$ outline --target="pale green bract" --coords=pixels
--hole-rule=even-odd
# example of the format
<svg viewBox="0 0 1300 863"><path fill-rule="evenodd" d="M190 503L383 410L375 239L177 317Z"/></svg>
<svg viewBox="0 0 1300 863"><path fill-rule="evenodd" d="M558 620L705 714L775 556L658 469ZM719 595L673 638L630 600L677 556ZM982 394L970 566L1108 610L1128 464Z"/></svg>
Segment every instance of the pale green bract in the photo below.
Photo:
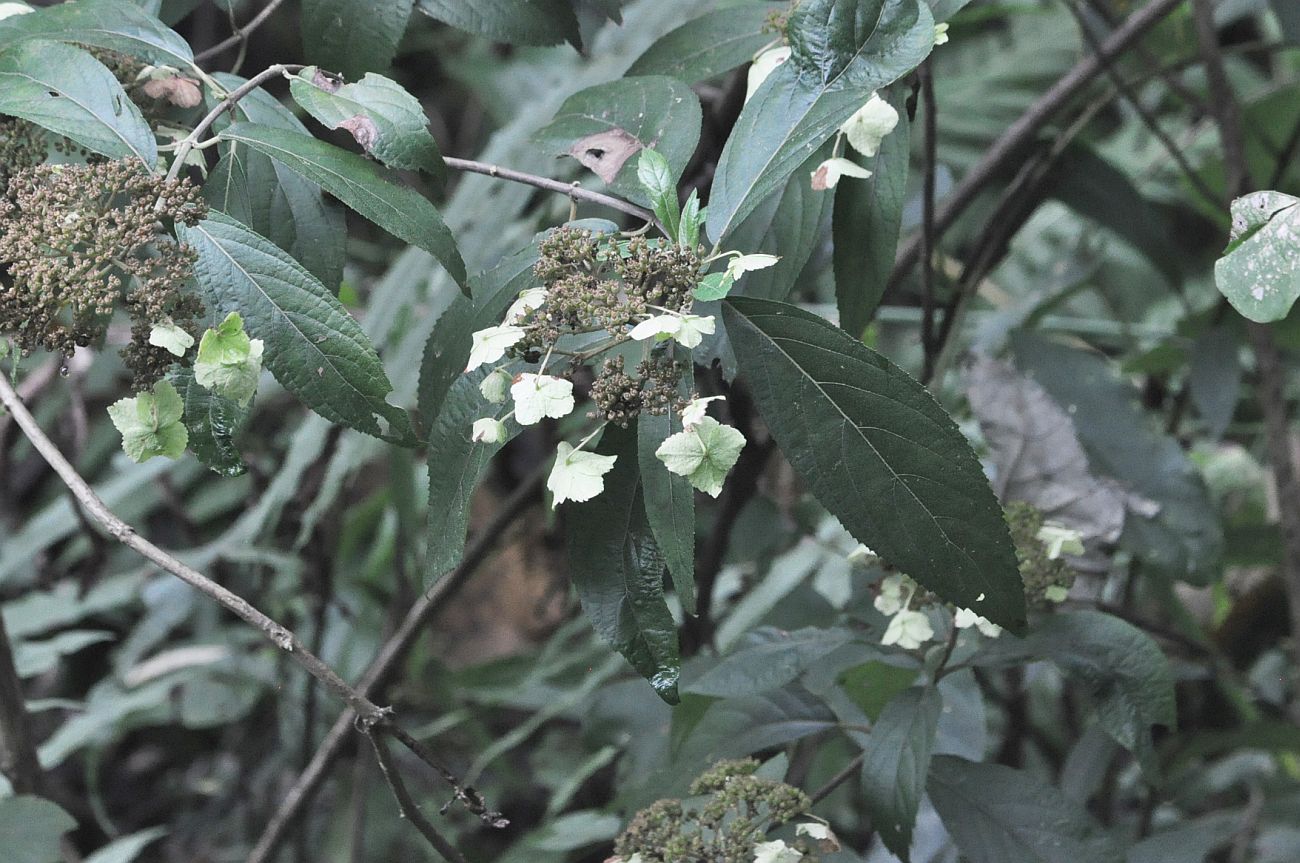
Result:
<svg viewBox="0 0 1300 863"><path fill-rule="evenodd" d="M201 339L194 367L195 380L201 386L236 402L241 406L246 405L255 393L262 368L263 342L259 339L250 339L244 330L241 315L232 311L218 327L207 330Z"/></svg>
<svg viewBox="0 0 1300 863"><path fill-rule="evenodd" d="M152 327L149 338L149 344L165 349L175 356L182 357L195 343L193 336L169 320Z"/></svg>
<svg viewBox="0 0 1300 863"><path fill-rule="evenodd" d="M188 442L188 432L180 421L183 413L182 399L172 384L164 380L156 383L151 392L142 392L135 396L121 399L108 407L109 416L122 436L123 449L134 462L141 463L155 456L177 459L184 453Z"/></svg>
<svg viewBox="0 0 1300 863"><path fill-rule="evenodd" d="M737 430L706 416L693 426L666 439L654 453L670 472L686 477L695 488L716 498L720 493L727 473L735 464L746 442L745 436Z"/></svg>
<svg viewBox="0 0 1300 863"><path fill-rule="evenodd" d="M556 461L547 481L547 487L554 495L552 508L568 500L580 502L592 499L604 490L604 475L613 469L617 456L606 456L575 449L565 441L558 444Z"/></svg>

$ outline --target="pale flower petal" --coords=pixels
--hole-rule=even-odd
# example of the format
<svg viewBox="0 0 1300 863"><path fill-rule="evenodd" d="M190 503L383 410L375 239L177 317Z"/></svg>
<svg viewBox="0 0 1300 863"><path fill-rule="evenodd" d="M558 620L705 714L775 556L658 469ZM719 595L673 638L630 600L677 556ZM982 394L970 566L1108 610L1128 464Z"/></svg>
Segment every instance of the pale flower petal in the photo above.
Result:
<svg viewBox="0 0 1300 863"><path fill-rule="evenodd" d="M1082 555L1085 551L1080 531L1071 529L1057 522L1049 521L1044 523L1037 534L1037 539L1046 545L1049 559L1058 559L1062 554L1075 555Z"/></svg>
<svg viewBox="0 0 1300 863"><path fill-rule="evenodd" d="M1057 603L1063 602L1068 598L1069 592L1068 588L1061 585L1052 585L1047 587L1044 593L1044 597L1048 602Z"/></svg>
<svg viewBox="0 0 1300 863"><path fill-rule="evenodd" d="M497 368L480 382L480 392L487 401L494 404L499 404L505 401L510 386L513 380L511 375L503 369Z"/></svg>
<svg viewBox="0 0 1300 863"><path fill-rule="evenodd" d="M898 573L884 577L880 583L880 592L873 602L876 610L887 616L897 615L905 607L908 597L904 596L906 577Z"/></svg>
<svg viewBox="0 0 1300 863"><path fill-rule="evenodd" d="M812 174L811 186L813 190L820 191L834 188L842 176L865 179L871 176L870 171L845 158L837 157L822 162Z"/></svg>
<svg viewBox="0 0 1300 863"><path fill-rule="evenodd" d="M758 843L754 846L755 856L752 863L800 863L804 855L798 849L792 848L780 839L769 842Z"/></svg>
<svg viewBox="0 0 1300 863"><path fill-rule="evenodd" d="M927 616L923 612L904 609L898 612L891 620L882 639L882 645L896 645L905 649L916 649L934 636L933 628Z"/></svg>
<svg viewBox="0 0 1300 863"><path fill-rule="evenodd" d="M726 269L726 274L734 280L740 279L745 273L772 267L780 261L780 256L759 253L741 255L731 258Z"/></svg>
<svg viewBox="0 0 1300 863"><path fill-rule="evenodd" d="M877 94L873 93L870 99L842 125L841 130L845 135L849 145L866 157L872 157L877 154L882 139L896 128L900 118L898 112L886 101Z"/></svg>
<svg viewBox="0 0 1300 863"><path fill-rule="evenodd" d="M781 46L765 51L756 58L751 65L748 72L745 102L749 101L760 86L777 67L787 61L791 55L792 49L788 46Z"/></svg>
<svg viewBox="0 0 1300 863"><path fill-rule="evenodd" d="M479 443L498 443L506 438L507 432L505 424L497 419L488 417L476 420L472 427L472 441Z"/></svg>
<svg viewBox="0 0 1300 863"><path fill-rule="evenodd" d="M635 325L629 335L634 340L641 341L652 338L662 340L676 336L681 328L681 317L674 315L666 314L651 317Z"/></svg>
<svg viewBox="0 0 1300 863"><path fill-rule="evenodd" d="M162 347L175 356L182 357L195 343L195 339L191 334L168 319L164 322L153 326L148 340L150 345Z"/></svg>
<svg viewBox="0 0 1300 863"><path fill-rule="evenodd" d="M725 396L719 395L692 399L681 413L683 427L689 429L697 425L705 418L708 403L720 400L725 400Z"/></svg>
<svg viewBox="0 0 1300 863"><path fill-rule="evenodd" d="M499 361L508 349L524 338L524 328L512 325L501 325L483 329L472 334L472 346L465 372L471 371L485 364Z"/></svg>
<svg viewBox="0 0 1300 863"><path fill-rule="evenodd" d="M545 303L548 293L545 288L530 288L521 292L507 311L504 321L505 325L517 325L530 312L539 308Z"/></svg>
<svg viewBox="0 0 1300 863"><path fill-rule="evenodd" d="M617 457L601 455L575 449L565 441L558 444L555 464L547 480L547 487L553 494L553 508L568 500L580 502L592 499L604 490L604 475L612 469Z"/></svg>
<svg viewBox="0 0 1300 863"><path fill-rule="evenodd" d="M702 342L704 335L712 335L715 331L716 323L713 316L687 315L682 316L680 326L675 338L678 343L687 348L695 348Z"/></svg>
<svg viewBox="0 0 1300 863"><path fill-rule="evenodd" d="M986 637L994 638L1001 634L1001 627L991 622L970 609L963 608L957 610L954 615L954 625L959 629L966 629L974 626Z"/></svg>
<svg viewBox="0 0 1300 863"><path fill-rule="evenodd" d="M654 453L670 472L686 477L695 488L716 498L721 492L726 475L735 464L746 442L742 433L711 418L704 417L695 425L666 439Z"/></svg>
<svg viewBox="0 0 1300 863"><path fill-rule="evenodd" d="M515 416L520 425L533 425L545 417L560 419L575 410L575 401L572 393L573 385L569 380L547 375L524 373L517 378L510 391L515 403Z"/></svg>
<svg viewBox="0 0 1300 863"><path fill-rule="evenodd" d="M937 46L943 45L949 42L949 31L950 25L946 22L935 25L935 36L934 45Z"/></svg>

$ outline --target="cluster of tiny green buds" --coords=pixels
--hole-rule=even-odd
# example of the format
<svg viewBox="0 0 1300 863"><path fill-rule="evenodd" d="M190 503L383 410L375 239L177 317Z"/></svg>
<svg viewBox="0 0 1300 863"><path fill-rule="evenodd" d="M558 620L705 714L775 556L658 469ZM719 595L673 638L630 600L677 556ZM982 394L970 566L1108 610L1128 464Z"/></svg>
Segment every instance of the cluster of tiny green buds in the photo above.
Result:
<svg viewBox="0 0 1300 863"><path fill-rule="evenodd" d="M1048 521L1040 510L1025 502L1014 502L1006 508L1006 517L1016 549L1021 576L1024 583L1027 601L1034 606L1065 601L1075 578L1075 572L1064 559L1064 555L1081 555L1085 551L1080 533L1055 522Z"/></svg>

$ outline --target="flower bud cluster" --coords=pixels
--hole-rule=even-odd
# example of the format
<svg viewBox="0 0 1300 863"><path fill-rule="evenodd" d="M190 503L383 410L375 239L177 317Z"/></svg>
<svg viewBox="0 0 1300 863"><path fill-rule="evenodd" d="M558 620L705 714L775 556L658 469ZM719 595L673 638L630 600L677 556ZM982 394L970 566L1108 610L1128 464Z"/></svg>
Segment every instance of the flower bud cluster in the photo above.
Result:
<svg viewBox="0 0 1300 863"><path fill-rule="evenodd" d="M33 124L18 118L0 117L0 196L5 193L11 177L25 168L41 163L46 158L47 148L44 132Z"/></svg>
<svg viewBox="0 0 1300 863"><path fill-rule="evenodd" d="M1041 606L1064 600L1075 580L1075 573L1062 557L1062 553L1082 553L1083 549L1078 534L1047 521L1043 513L1028 503L1014 501L1006 509L1006 517L1017 552L1020 570L1028 604Z"/></svg>
<svg viewBox="0 0 1300 863"><path fill-rule="evenodd" d="M166 231L167 222L197 223L207 212L198 191L188 181L166 182L136 161L108 161L85 165L38 165L15 173L0 204L0 263L8 269L8 280L0 285L0 331L11 335L25 354L41 348L67 355L104 337L112 313L123 308L132 321L132 340L121 355L133 372L136 391L146 389L163 375L175 358L167 349L149 343L154 326L170 322L193 333L202 304L187 288L196 254L191 249L174 241Z"/></svg>
<svg viewBox="0 0 1300 863"><path fill-rule="evenodd" d="M642 412L657 416L665 414L671 409L681 412L690 401L680 395L678 385L687 370L687 363L676 361L666 354L657 353L639 362L633 376L626 373L624 356L619 355L604 362L590 389L595 408L587 416L625 426Z"/></svg>

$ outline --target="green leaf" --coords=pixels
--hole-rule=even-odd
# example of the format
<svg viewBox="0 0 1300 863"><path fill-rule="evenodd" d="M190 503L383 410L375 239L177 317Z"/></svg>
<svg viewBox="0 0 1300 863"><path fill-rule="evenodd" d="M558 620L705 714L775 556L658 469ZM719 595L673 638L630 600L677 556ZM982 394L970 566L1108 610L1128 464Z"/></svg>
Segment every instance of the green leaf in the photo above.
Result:
<svg viewBox="0 0 1300 863"><path fill-rule="evenodd" d="M692 84L719 76L750 61L755 54L773 41L776 36L769 26L772 15L782 7L769 3L750 3L710 12L691 20L659 39L636 60L626 74L635 76L664 75Z"/></svg>
<svg viewBox="0 0 1300 863"><path fill-rule="evenodd" d="M716 301L725 298L730 292L736 281L724 271L708 274L702 279L693 292L694 299L704 302Z"/></svg>
<svg viewBox="0 0 1300 863"><path fill-rule="evenodd" d="M431 583L457 566L461 561L466 540L473 494L486 472L492 459L521 429L514 420L506 417L511 409L509 401L496 405L488 403L479 392L479 384L493 370L489 367L484 367L457 378L429 430L427 458L429 465L429 500L437 503L428 509L428 541L427 582ZM475 442L470 438L473 421L484 417L492 417L506 421L507 437L497 443Z"/></svg>
<svg viewBox="0 0 1300 863"><path fill-rule="evenodd" d="M1231 243L1214 268L1217 287L1240 314L1252 321L1263 323L1280 320L1286 317L1300 293L1300 205L1300 199L1275 192L1259 192L1234 200L1231 208L1233 223Z"/></svg>
<svg viewBox="0 0 1300 863"><path fill-rule="evenodd" d="M771 628L759 628L748 635L751 643L727 656L686 687L685 692L718 697L744 697L761 693L787 685L824 657L851 641L854 635L847 630L809 627L792 632Z"/></svg>
<svg viewBox="0 0 1300 863"><path fill-rule="evenodd" d="M301 19L304 50L309 60L354 80L369 71L385 71L390 66L410 17L414 0L304 0Z"/></svg>
<svg viewBox="0 0 1300 863"><path fill-rule="evenodd" d="M883 295L893 267L900 233L910 159L909 122L905 111L899 110L899 126L881 141L880 150L874 158L866 159L853 152L846 156L872 171L872 177L857 181L841 183L836 187L833 224L833 261L837 304L841 327L856 337L862 336ZM885 97L897 109L902 108L900 93L892 89Z"/></svg>
<svg viewBox="0 0 1300 863"><path fill-rule="evenodd" d="M1101 725L1115 741L1139 756L1147 767L1155 766L1151 727L1158 724L1173 729L1176 718L1173 677L1168 662L1158 645L1142 631L1118 618L1093 610L1050 615L1022 640L1001 639L986 646L972 661L980 665L1015 665L1042 659L1050 660L1082 684L1092 698Z"/></svg>
<svg viewBox="0 0 1300 863"><path fill-rule="evenodd" d="M315 67L308 67L290 81L292 97L301 107L329 129L345 128L367 153L392 168L423 170L436 178L445 175L444 159L427 127L428 120L419 101L395 81L370 72L356 83L345 84L323 73Z"/></svg>
<svg viewBox="0 0 1300 863"><path fill-rule="evenodd" d="M912 834L925 784L943 700L934 686L908 688L888 702L866 739L861 776L863 800L875 826L887 848L904 862L908 861Z"/></svg>
<svg viewBox="0 0 1300 863"><path fill-rule="evenodd" d="M148 845L167 834L167 830L163 828L151 828L119 838L101 848L85 859L83 863L133 863Z"/></svg>
<svg viewBox="0 0 1300 863"><path fill-rule="evenodd" d="M790 18L789 37L793 53L789 61L777 67L742 110L719 160L710 198L708 227L710 236L719 242L727 240L733 230L764 200L774 193L876 90L903 76L922 62L933 47L934 22L928 8L910 0L804 0Z"/></svg>
<svg viewBox="0 0 1300 863"><path fill-rule="evenodd" d="M3 838L6 863L57 863L64 859L60 846L62 835L77 828L77 822L57 804L28 794L0 799L0 834Z"/></svg>
<svg viewBox="0 0 1300 863"><path fill-rule="evenodd" d="M1118 863L1125 857L1112 838L1078 804L1065 798L1057 789L1033 775L1001 765L976 763L945 754L932 759L927 790L932 802L963 857L974 863Z"/></svg>
<svg viewBox="0 0 1300 863"><path fill-rule="evenodd" d="M233 400L218 395L195 382L193 369L175 367L168 377L179 393L184 405L183 421L189 433L188 447L199 460L220 476L231 477L243 474L247 470L235 441L251 411L251 405L241 406Z"/></svg>
<svg viewBox="0 0 1300 863"><path fill-rule="evenodd" d="M225 215L216 212L194 227L178 226L178 235L199 254L194 273L209 308L222 315L237 311L243 314L248 332L265 342L265 364L283 386L326 419L390 441L409 443L413 435L406 412L384 400L392 388L376 352L357 322L323 285L278 247ZM382 430L377 418L388 421L389 431Z"/></svg>
<svg viewBox="0 0 1300 863"><path fill-rule="evenodd" d="M494 41L523 45L555 45L567 41L577 46L581 44L578 22L571 5L565 0L418 0L417 7L423 13L459 29L489 38Z"/></svg>
<svg viewBox="0 0 1300 863"><path fill-rule="evenodd" d="M666 159L656 150L649 148L641 150L637 170L638 181L649 197L651 205L659 219L665 226L669 239L677 241L680 233L681 213L677 190L677 179Z"/></svg>
<svg viewBox="0 0 1300 863"><path fill-rule="evenodd" d="M723 316L743 377L749 382L757 405L782 450L824 506L855 536L898 568L957 606L975 608L985 617L1017 633L1024 629L1025 605L1017 561L1002 513L978 462L958 428L928 392L905 373L828 321L790 305L763 300L734 298L723 304Z"/></svg>
<svg viewBox="0 0 1300 863"><path fill-rule="evenodd" d="M1200 334L1193 342L1187 380L1190 397L1213 440L1221 439L1233 419L1241 392L1243 375L1240 360L1240 341L1234 328L1228 325L1218 325Z"/></svg>
<svg viewBox="0 0 1300 863"><path fill-rule="evenodd" d="M188 437L186 429L180 422L183 412L183 402L172 384L164 380L155 383L151 392L142 392L119 400L108 407L109 416L121 435L123 449L134 462L141 463L155 456L177 459L184 453Z"/></svg>
<svg viewBox="0 0 1300 863"><path fill-rule="evenodd" d="M685 477L669 472L655 456L655 452L670 435L681 430L681 415L673 408L667 413L657 416L644 412L640 414L637 427L639 460L647 516L655 539L665 559L678 597L686 614L694 614L696 606L696 595L694 579L695 521L694 493L690 481ZM679 396L688 397L693 386L693 371L687 371L679 385Z"/></svg>
<svg viewBox="0 0 1300 863"><path fill-rule="evenodd" d="M29 14L13 16L0 20L0 45L9 46L28 39L48 39L113 50L159 64L165 64L184 69L192 66L193 54L187 42L179 35L135 5L121 0L80 0L75 3L60 3Z"/></svg>
<svg viewBox="0 0 1300 863"><path fill-rule="evenodd" d="M1119 543L1151 566L1176 578L1202 584L1217 575L1216 565L1223 548L1222 526L1200 474L1175 439L1167 435L1144 412L1132 387L1118 376L1111 363L1101 355L1074 349L1026 332L1014 333L1011 343L1018 367L1033 378L1070 414L1092 470L1113 479L1149 503L1142 511L1129 509Z"/></svg>
<svg viewBox="0 0 1300 863"><path fill-rule="evenodd" d="M243 143L285 165L321 187L358 213L395 236L429 251L459 284L466 285L465 266L452 235L436 209L415 190L389 182L375 164L364 158L306 135L252 123L237 123L220 133L223 139Z"/></svg>
<svg viewBox="0 0 1300 863"><path fill-rule="evenodd" d="M651 203L638 178L639 151L651 146L664 157L674 178L681 176L698 143L701 121L700 103L693 91L680 81L660 76L649 76L620 79L585 89L566 99L553 120L533 136L536 141L556 156L571 155L602 179L614 193L645 205Z"/></svg>
<svg viewBox="0 0 1300 863"><path fill-rule="evenodd" d="M195 382L222 398L232 400L241 407L246 406L256 392L261 371L264 346L261 340L252 339L244 332L242 319L238 312L231 311L216 328L210 328L203 334L193 367Z"/></svg>
<svg viewBox="0 0 1300 863"><path fill-rule="evenodd" d="M679 653L675 625L664 598L663 576L666 565L655 543L645 513L637 454L636 431L608 426L598 449L601 454L618 456L612 472L606 478L605 492L587 503L572 503L566 516L570 575L584 610L600 637L619 651L668 704L678 702Z"/></svg>
<svg viewBox="0 0 1300 863"><path fill-rule="evenodd" d="M223 155L204 185L204 194L210 205L248 226L289 253L331 290L336 290L341 283L346 243L346 222L343 210L327 199L318 186L268 156L242 145L222 144ZM235 118L308 134L304 125L284 106L264 90L257 89L241 100L234 109ZM222 85L232 89L244 81L236 76L217 74L217 79Z"/></svg>
<svg viewBox="0 0 1300 863"><path fill-rule="evenodd" d="M138 158L151 168L157 163L156 142L148 124L109 70L84 50L56 42L29 40L0 51L0 113L19 117L70 139L96 153L113 158Z"/></svg>

